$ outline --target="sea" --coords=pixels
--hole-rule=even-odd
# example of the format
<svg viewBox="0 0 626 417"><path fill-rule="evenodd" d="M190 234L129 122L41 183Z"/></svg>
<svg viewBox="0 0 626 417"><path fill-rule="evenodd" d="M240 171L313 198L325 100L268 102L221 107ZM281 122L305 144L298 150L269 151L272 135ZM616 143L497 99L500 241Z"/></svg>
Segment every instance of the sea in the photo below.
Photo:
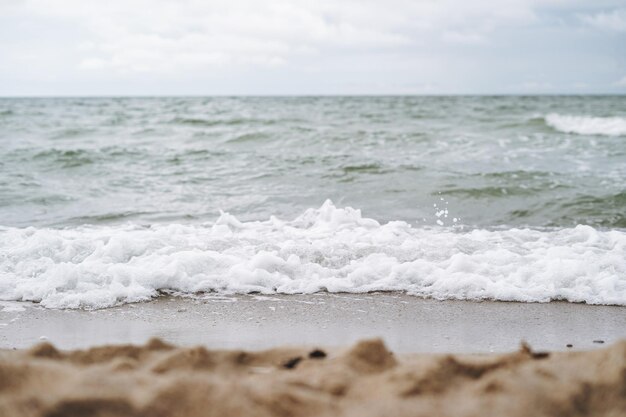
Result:
<svg viewBox="0 0 626 417"><path fill-rule="evenodd" d="M194 97L0 98L0 300L34 302L44 307L97 309L149 300L164 295L358 293L397 291L423 298L536 302L560 301L626 306L626 96L413 96L329 97Z"/></svg>

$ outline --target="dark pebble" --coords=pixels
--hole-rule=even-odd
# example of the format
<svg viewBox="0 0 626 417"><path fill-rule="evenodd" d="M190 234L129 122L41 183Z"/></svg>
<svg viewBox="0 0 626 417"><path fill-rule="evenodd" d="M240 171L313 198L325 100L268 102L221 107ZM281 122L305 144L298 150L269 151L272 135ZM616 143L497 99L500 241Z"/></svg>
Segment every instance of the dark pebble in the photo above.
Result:
<svg viewBox="0 0 626 417"><path fill-rule="evenodd" d="M603 344L605 342L602 340L594 340L593 343L599 344Z"/></svg>
<svg viewBox="0 0 626 417"><path fill-rule="evenodd" d="M328 355L323 351L318 349L314 349L316 350L311 351L308 356L312 359L322 359L326 357Z"/></svg>
<svg viewBox="0 0 626 417"><path fill-rule="evenodd" d="M551 353L547 352L532 352L531 355L533 359L544 359L549 357Z"/></svg>
<svg viewBox="0 0 626 417"><path fill-rule="evenodd" d="M284 368L289 369L293 369L301 362L303 358L301 357L295 357L291 359L290 359L286 362L283 365Z"/></svg>

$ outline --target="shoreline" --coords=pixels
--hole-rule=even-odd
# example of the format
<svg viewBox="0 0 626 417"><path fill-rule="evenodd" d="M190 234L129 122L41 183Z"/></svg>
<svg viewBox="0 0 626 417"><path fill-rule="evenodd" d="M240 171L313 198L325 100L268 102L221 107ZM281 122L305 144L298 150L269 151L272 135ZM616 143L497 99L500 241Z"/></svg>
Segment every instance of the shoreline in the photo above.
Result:
<svg viewBox="0 0 626 417"><path fill-rule="evenodd" d="M73 349L112 344L142 344L154 336L180 346L201 345L211 349L237 349L256 350L287 346L318 345L330 347L348 346L360 340L381 337L390 349L399 353L499 353L515 351L523 341L542 351L586 350L599 348L626 338L626 308L617 306L601 306L561 302L541 303L526 303L483 301L440 301L396 293L341 294L318 293L309 295L243 295L225 296L207 295L196 298L163 296L149 302L129 304L102 310L60 310L46 309L30 303L0 302L0 349L27 348L45 339L61 349Z"/></svg>

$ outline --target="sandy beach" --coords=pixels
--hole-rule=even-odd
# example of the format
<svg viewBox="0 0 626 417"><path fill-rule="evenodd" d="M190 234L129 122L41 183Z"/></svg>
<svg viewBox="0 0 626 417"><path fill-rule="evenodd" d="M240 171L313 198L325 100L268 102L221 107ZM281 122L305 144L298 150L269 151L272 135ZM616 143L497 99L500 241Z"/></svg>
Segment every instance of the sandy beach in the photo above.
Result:
<svg viewBox="0 0 626 417"><path fill-rule="evenodd" d="M0 352L0 414L4 416L222 416L433 416L622 416L626 411L626 341L591 352L552 353L535 351L525 344L517 352L501 355L393 355L380 339L366 340L344 350L316 348L280 348L257 352L237 350L209 350L203 347L177 348L158 339L153 339L143 346L107 346L75 351L60 351L47 342L26 350Z"/></svg>
<svg viewBox="0 0 626 417"><path fill-rule="evenodd" d="M491 416L554 416L622 416L626 411L626 318L625 308L565 303L517 303L426 300L397 293L374 294L326 294L283 296L207 296L203 298L162 297L153 301L94 311L45 309L31 304L2 302L0 316L0 416L208 416L330 416Z"/></svg>

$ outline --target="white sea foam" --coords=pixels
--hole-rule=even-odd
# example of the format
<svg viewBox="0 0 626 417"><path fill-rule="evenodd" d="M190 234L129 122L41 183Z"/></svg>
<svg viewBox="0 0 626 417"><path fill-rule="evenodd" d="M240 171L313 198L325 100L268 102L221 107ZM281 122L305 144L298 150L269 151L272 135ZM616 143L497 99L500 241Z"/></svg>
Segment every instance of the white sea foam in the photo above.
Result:
<svg viewBox="0 0 626 417"><path fill-rule="evenodd" d="M500 231L475 230L462 232L444 228L432 229L413 228L407 223L396 221L381 225L375 220L362 217L359 210L337 208L328 200L321 208L308 210L294 221L283 221L276 218L261 222L241 222L225 212L213 225L155 225L147 228L136 225L109 227L82 227L70 229L0 228L0 300L34 300L50 308L99 308L150 299L165 289L188 293L211 291L222 293L262 293L365 292L381 290L395 290L441 299L488 299L533 302L560 300L598 304L626 305L626 233L618 230L602 231L586 226L550 231L515 229Z"/></svg>
<svg viewBox="0 0 626 417"><path fill-rule="evenodd" d="M626 135L626 118L616 117L599 117L583 116L563 115L552 113L546 116L545 120L548 125L559 131L567 133L573 133L583 135L593 135L616 136Z"/></svg>

